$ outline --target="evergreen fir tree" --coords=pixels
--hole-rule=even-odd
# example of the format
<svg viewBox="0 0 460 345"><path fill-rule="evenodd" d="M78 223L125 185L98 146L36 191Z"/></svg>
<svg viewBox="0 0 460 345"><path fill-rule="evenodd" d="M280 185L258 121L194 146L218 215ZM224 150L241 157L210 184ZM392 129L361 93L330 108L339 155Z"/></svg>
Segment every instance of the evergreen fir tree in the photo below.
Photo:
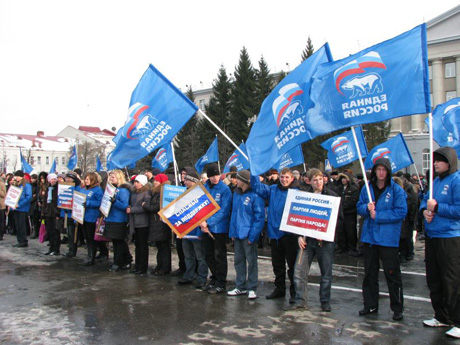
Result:
<svg viewBox="0 0 460 345"><path fill-rule="evenodd" d="M257 84L257 107L259 110L262 103L272 90L274 86L273 79L271 75L270 76L270 71L266 62L263 56L262 56L259 62L259 68L256 72Z"/></svg>
<svg viewBox="0 0 460 345"><path fill-rule="evenodd" d="M367 146L369 151L376 146L388 140L388 136L390 132L390 121L382 121L384 122L375 123L371 124L363 125L363 129Z"/></svg>
<svg viewBox="0 0 460 345"><path fill-rule="evenodd" d="M310 35L307 40L307 44L305 49L304 50L301 55L301 59L302 63L304 61L310 56L314 53L314 48L312 43L311 40Z"/></svg>

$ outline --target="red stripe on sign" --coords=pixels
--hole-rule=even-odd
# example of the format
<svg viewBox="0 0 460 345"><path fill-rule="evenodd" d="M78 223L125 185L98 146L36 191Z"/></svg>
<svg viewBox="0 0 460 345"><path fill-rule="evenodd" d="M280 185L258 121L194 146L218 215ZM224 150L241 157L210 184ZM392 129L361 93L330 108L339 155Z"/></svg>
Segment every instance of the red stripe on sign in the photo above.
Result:
<svg viewBox="0 0 460 345"><path fill-rule="evenodd" d="M201 209L201 210L190 219L187 222L175 227L178 232L182 235L187 233L187 231L197 223L201 223L206 216L216 208L211 202L210 204Z"/></svg>
<svg viewBox="0 0 460 345"><path fill-rule="evenodd" d="M324 233L327 232L328 222L330 221L317 218L302 216L301 215L289 214L287 222L287 225L303 228Z"/></svg>

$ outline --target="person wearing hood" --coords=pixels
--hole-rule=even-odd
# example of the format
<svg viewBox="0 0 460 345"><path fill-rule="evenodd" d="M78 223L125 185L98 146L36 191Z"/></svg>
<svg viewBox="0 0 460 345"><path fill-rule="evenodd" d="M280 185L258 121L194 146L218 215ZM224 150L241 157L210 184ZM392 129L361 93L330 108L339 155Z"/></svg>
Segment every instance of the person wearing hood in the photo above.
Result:
<svg viewBox="0 0 460 345"><path fill-rule="evenodd" d="M459 259L460 237L460 176L457 170L458 157L455 150L450 147L442 147L433 152L434 170L438 175L433 183L431 200L428 192L421 202L420 209L425 219L425 259L427 284L429 289L432 306L434 310L434 318L423 321L424 325L430 327L452 327L445 334L451 337L460 338L460 263Z"/></svg>
<svg viewBox="0 0 460 345"><path fill-rule="evenodd" d="M338 180L341 184L336 189L337 194L341 197L341 203L343 207L344 219L343 225L339 229L337 236L337 242L338 248L336 249L336 253L345 253L347 252L352 255L357 253L356 246L357 248L357 211L356 207L359 197L359 188L354 182L353 176L349 172L345 172L338 175Z"/></svg>
<svg viewBox="0 0 460 345"><path fill-rule="evenodd" d="M379 294L379 278L380 259L383 265L383 269L387 283L390 297L390 306L393 313L393 320L400 321L403 317L403 289L399 258L399 243L402 223L407 213L406 194L402 188L391 179L392 170L390 161L386 158L379 158L374 164L370 177L369 188L372 200L369 200L367 189L362 188L357 206L358 214L364 218L361 240L364 246L364 277L362 285L364 308L359 311L359 315L362 316L378 312Z"/></svg>
<svg viewBox="0 0 460 345"><path fill-rule="evenodd" d="M258 177L252 175L251 182L251 186L256 193L262 198L268 201L268 219L267 224L268 236L270 240L271 254L273 271L275 276L275 289L265 298L269 299L282 298L286 295L286 263L288 268L287 273L290 283L290 301L293 302L295 297L294 276L294 268L298 250L297 241L297 237L295 234L286 232L279 230L288 192L290 188L298 189L298 182L294 177L290 168L283 168L276 184L268 185L261 183Z"/></svg>

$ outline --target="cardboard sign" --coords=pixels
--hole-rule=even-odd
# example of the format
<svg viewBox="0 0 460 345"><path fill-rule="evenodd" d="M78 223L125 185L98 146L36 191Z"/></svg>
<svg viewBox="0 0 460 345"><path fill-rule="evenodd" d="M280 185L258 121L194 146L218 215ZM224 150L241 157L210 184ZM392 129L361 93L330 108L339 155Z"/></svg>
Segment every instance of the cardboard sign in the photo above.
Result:
<svg viewBox="0 0 460 345"><path fill-rule="evenodd" d="M169 205L169 204L180 196L186 191L186 187L182 186L164 185L162 185L160 199L160 208L164 208Z"/></svg>
<svg viewBox="0 0 460 345"><path fill-rule="evenodd" d="M73 194L72 211L72 219L73 219L79 223L82 224L84 223L84 219L85 209L82 204L86 201L86 194L81 193L76 191L75 190Z"/></svg>
<svg viewBox="0 0 460 345"><path fill-rule="evenodd" d="M23 189L15 186L10 186L8 190L5 198L5 202L6 206L7 206L14 209L18 207L17 206L23 191Z"/></svg>
<svg viewBox="0 0 460 345"><path fill-rule="evenodd" d="M212 197L206 190L200 182L189 189L178 198L173 201L167 206L159 211L158 213L165 223L167 223L180 239L182 238L218 211L220 207Z"/></svg>
<svg viewBox="0 0 460 345"><path fill-rule="evenodd" d="M116 187L115 187L109 183L107 183L103 196L99 210L100 210L102 214L106 217L108 217L112 204L110 200L114 196L116 191Z"/></svg>
<svg viewBox="0 0 460 345"><path fill-rule="evenodd" d="M72 210L72 205L73 193L75 189L75 184L71 182L60 182L58 185L58 194L57 207L69 210Z"/></svg>
<svg viewBox="0 0 460 345"><path fill-rule="evenodd" d="M289 189L280 226L280 230L331 242L334 242L335 231L340 202L340 197L305 192L297 190Z"/></svg>

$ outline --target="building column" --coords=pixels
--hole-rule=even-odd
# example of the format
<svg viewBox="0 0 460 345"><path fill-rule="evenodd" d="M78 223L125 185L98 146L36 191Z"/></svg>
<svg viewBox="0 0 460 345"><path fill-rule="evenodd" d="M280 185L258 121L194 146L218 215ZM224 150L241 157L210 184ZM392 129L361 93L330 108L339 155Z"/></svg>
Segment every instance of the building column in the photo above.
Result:
<svg viewBox="0 0 460 345"><path fill-rule="evenodd" d="M460 97L460 55L458 56L456 56L456 96L459 97Z"/></svg>
<svg viewBox="0 0 460 345"><path fill-rule="evenodd" d="M433 73L432 80L432 86L433 102L432 106L433 108L440 104L445 102L444 71L444 67L442 59L436 59L432 61L432 69Z"/></svg>

